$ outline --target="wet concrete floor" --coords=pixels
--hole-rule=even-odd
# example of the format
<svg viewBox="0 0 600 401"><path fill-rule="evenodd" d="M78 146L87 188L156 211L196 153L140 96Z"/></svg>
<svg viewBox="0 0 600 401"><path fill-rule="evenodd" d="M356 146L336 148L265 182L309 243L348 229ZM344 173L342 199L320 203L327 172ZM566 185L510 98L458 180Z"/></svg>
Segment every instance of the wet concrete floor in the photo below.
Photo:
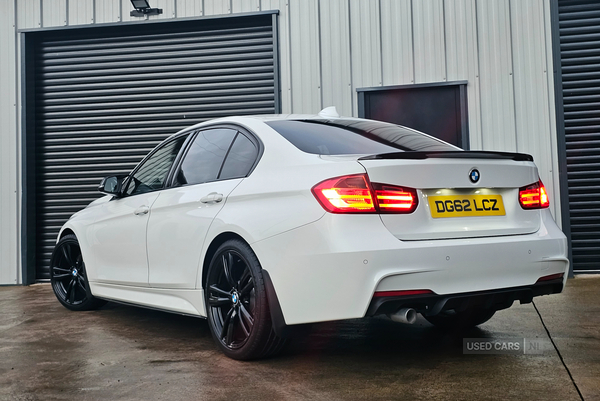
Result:
<svg viewBox="0 0 600 401"><path fill-rule="evenodd" d="M564 294L537 298L535 304L517 305L499 313L487 323L466 333L448 333L434 328L421 318L412 326L395 323L385 318L364 319L316 325L311 333L290 343L281 355L267 360L248 362L234 361L222 355L213 342L205 320L110 303L96 312L70 312L57 302L48 283L26 287L0 287L0 400L387 400L600 400L600 276L580 276L570 280ZM463 353L463 338L494 339L504 344L525 339L532 349L508 354L475 355Z"/></svg>

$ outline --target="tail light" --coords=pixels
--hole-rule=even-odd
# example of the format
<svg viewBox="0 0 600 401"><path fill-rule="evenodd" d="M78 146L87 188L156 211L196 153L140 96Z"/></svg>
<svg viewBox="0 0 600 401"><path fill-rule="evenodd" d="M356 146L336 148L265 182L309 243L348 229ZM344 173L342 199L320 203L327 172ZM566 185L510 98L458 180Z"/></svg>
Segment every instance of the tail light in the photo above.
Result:
<svg viewBox="0 0 600 401"><path fill-rule="evenodd" d="M427 295L435 295L434 291L428 290L402 290L398 291L376 291L373 296L376 297L400 297L404 296Z"/></svg>
<svg viewBox="0 0 600 401"><path fill-rule="evenodd" d="M323 181L312 188L313 193L325 210L334 213L412 213L418 205L416 189L400 187L384 184L370 183L366 174L359 174L333 178Z"/></svg>
<svg viewBox="0 0 600 401"><path fill-rule="evenodd" d="M549 199L545 188L541 180L539 181L519 189L519 201L523 209L534 209L549 208Z"/></svg>

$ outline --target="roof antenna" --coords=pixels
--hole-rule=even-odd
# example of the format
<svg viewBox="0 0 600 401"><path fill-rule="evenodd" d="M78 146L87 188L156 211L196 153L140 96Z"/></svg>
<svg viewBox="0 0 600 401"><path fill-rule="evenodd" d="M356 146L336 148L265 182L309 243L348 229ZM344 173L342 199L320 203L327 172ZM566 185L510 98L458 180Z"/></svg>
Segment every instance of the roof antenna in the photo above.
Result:
<svg viewBox="0 0 600 401"><path fill-rule="evenodd" d="M319 116L326 118L339 118L340 116L337 111L335 106L330 106L325 108L318 113Z"/></svg>

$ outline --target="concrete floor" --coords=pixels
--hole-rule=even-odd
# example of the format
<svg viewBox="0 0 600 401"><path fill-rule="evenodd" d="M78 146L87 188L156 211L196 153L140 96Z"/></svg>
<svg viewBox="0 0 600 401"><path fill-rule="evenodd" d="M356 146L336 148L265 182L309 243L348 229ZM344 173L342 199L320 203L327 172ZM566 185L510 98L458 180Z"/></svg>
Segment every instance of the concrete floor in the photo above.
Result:
<svg viewBox="0 0 600 401"><path fill-rule="evenodd" d="M0 400L219 400L230 399L253 400L507 400L600 400L600 276L580 276L569 281L564 294L537 298L534 305L518 305L499 313L488 323L465 334L444 333L432 327L421 318L412 326L401 325L383 318L365 319L317 325L311 334L295 341L278 357L263 361L239 362L224 357L213 343L205 320L112 304L92 312L70 312L60 305L47 284L24 287L0 287ZM463 353L463 337L479 338L543 340L550 346L540 354L467 355Z"/></svg>

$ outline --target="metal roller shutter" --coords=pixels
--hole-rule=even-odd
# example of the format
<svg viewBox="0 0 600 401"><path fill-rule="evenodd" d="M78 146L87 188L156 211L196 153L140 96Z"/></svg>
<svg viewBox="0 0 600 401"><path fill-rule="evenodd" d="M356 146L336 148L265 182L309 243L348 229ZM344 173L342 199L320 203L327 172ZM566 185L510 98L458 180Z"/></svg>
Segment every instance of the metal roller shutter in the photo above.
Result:
<svg viewBox="0 0 600 401"><path fill-rule="evenodd" d="M122 27L83 29L44 33L36 44L35 69L36 204L37 236L37 280L49 278L48 262L60 227L73 214L101 195L95 190L102 177L115 174L126 174L159 142L180 129L211 118L230 115L274 113L280 111L276 101L274 34L271 15L248 17L147 24Z"/></svg>
<svg viewBox="0 0 600 401"><path fill-rule="evenodd" d="M559 1L559 25L562 73L568 185L573 262L574 272L582 272L600 269L600 3L596 1L574 1Z"/></svg>

